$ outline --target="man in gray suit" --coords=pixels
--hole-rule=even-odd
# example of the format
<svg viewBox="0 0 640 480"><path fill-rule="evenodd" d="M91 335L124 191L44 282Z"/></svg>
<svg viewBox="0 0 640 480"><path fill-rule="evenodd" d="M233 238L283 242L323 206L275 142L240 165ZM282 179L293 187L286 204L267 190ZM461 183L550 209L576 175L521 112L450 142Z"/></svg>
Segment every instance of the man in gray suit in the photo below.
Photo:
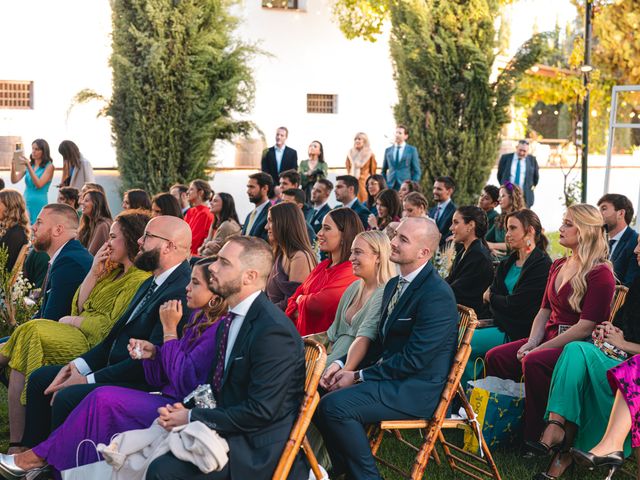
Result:
<svg viewBox="0 0 640 480"><path fill-rule="evenodd" d="M536 158L532 155L528 155L529 148L529 144L528 140L520 140L517 145L515 154L504 154L500 159L498 169L498 180L502 186L508 181L518 186L523 190L526 206L530 209L534 202L534 189L537 185L539 180L539 170Z"/></svg>
<svg viewBox="0 0 640 480"><path fill-rule="evenodd" d="M389 147L385 150L384 159L381 173L385 177L388 187L398 190L404 181L409 180L419 182L421 175L420 161L417 149L413 146L406 143L408 137L407 128L402 125L397 125L395 132L395 141L393 146Z"/></svg>

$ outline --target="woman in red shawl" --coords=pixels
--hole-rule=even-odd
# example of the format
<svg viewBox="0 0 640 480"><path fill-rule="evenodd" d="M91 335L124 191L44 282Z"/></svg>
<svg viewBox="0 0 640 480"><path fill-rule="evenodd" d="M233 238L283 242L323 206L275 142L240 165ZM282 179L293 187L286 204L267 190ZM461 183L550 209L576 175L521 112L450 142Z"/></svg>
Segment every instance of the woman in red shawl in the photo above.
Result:
<svg viewBox="0 0 640 480"><path fill-rule="evenodd" d="M358 216L352 209L343 207L331 211L324 217L321 229L317 235L320 250L326 253L328 258L320 263L310 274L290 298L287 306L286 313L294 322L299 333L303 336L326 331L334 320L339 301L346 288L358 278L353 275L351 263L349 259L351 246L356 235L363 231L363 225Z"/></svg>

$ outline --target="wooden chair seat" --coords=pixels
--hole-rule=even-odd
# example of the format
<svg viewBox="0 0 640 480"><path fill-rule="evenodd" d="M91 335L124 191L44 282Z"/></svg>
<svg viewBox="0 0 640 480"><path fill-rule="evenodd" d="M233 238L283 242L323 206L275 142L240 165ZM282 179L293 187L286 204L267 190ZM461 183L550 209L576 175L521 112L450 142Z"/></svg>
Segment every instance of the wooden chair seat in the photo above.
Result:
<svg viewBox="0 0 640 480"><path fill-rule="evenodd" d="M618 311L622 306L625 302L627 294L629 289L623 285L616 285L615 291L611 306L611 311L609 321L612 323Z"/></svg>

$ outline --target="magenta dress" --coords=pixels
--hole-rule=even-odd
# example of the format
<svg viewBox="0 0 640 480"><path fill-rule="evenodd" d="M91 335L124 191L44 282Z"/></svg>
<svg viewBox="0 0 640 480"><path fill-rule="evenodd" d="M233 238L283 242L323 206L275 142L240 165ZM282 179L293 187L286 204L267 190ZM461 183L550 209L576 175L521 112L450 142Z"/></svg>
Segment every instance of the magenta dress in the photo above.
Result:
<svg viewBox="0 0 640 480"><path fill-rule="evenodd" d="M59 472L76 466L76 451L79 444L86 439L92 440L96 445L100 443L109 444L112 437L118 433L135 429L148 428L158 415L156 409L169 403L179 402L199 384L205 383L213 360L217 322L198 335L198 324L206 320L201 310L195 310L192 314L180 340L171 340L158 347L154 360L143 360L143 364L146 380L150 386L157 387L161 394L152 394L148 392L117 386L106 386L95 389L76 407L63 424L59 427L43 442L33 448L34 453L45 460ZM78 466L98 461L95 449L90 442L84 442L78 453Z"/></svg>
<svg viewBox="0 0 640 480"><path fill-rule="evenodd" d="M614 394L619 390L625 400L630 412L632 423L631 432L632 448L636 448L640 447L640 354L635 356L611 369L607 373L608 380Z"/></svg>

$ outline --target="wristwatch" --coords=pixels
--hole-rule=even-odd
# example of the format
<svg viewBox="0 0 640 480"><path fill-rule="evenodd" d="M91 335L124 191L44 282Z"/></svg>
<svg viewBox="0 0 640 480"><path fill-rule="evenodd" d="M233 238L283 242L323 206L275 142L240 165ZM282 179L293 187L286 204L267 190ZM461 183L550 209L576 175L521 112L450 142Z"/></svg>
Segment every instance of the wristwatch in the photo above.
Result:
<svg viewBox="0 0 640 480"><path fill-rule="evenodd" d="M354 383L360 383L363 381L361 375L361 371L359 370L354 372Z"/></svg>

